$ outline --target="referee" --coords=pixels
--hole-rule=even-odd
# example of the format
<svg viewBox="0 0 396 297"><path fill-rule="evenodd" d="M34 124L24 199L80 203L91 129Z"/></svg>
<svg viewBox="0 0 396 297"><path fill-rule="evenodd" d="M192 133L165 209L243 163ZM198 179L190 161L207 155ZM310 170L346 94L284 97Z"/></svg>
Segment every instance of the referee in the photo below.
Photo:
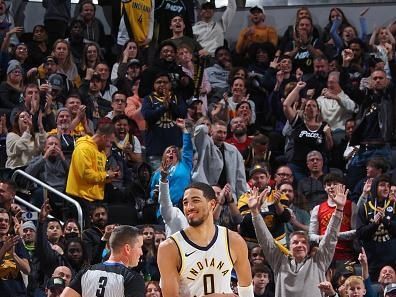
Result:
<svg viewBox="0 0 396 297"><path fill-rule="evenodd" d="M123 225L115 228L110 237L109 242L111 253L109 260L103 263L96 264L80 271L75 277L68 287L63 292L61 297L124 297L144 297L144 278L138 273L133 271L129 268L137 266L139 259L142 254L142 249L143 239L137 228L131 226Z"/></svg>

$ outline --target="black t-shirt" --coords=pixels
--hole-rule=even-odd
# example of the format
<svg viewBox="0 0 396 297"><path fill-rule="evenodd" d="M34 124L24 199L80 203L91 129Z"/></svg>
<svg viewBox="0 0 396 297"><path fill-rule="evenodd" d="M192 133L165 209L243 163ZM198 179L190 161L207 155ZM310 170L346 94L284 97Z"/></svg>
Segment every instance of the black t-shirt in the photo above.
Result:
<svg viewBox="0 0 396 297"><path fill-rule="evenodd" d="M144 297L145 286L143 277L138 273L128 268L121 263L107 262L103 262L92 266L82 270L77 274L69 286L83 297L93 296L108 297Z"/></svg>
<svg viewBox="0 0 396 297"><path fill-rule="evenodd" d="M367 110L364 118L361 124L361 128L362 134L361 132L362 139L361 137L361 142L370 141L374 141L385 142L382 137L381 131L379 126L378 111L378 103L374 102L373 102Z"/></svg>
<svg viewBox="0 0 396 297"><path fill-rule="evenodd" d="M299 68L304 72L302 73L312 73L313 71L313 61L314 57L312 55L306 47L300 47L293 59L293 68L295 71L298 67ZM316 49L322 50L322 52L324 47L323 44L318 39L314 39L311 43L312 46Z"/></svg>
<svg viewBox="0 0 396 297"><path fill-rule="evenodd" d="M294 150L292 160L291 162L300 164L305 165L306 161L306 157L309 152L316 150L322 153L322 156L325 152L325 134L323 130L326 124L327 123L323 122L318 129L314 131L309 130L304 121L301 117L297 115L292 124L293 129L292 133L292 137L294 141Z"/></svg>

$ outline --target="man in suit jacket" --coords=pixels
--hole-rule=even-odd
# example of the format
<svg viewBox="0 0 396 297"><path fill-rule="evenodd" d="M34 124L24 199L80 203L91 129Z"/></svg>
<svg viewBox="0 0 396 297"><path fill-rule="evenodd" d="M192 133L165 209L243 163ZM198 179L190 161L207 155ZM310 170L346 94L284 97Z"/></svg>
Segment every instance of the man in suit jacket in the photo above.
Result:
<svg viewBox="0 0 396 297"><path fill-rule="evenodd" d="M231 186L234 199L238 199L241 195L247 191L247 187L244 164L243 158L236 147L234 145L226 143L225 141L227 134L227 126L225 122L221 121L217 121L212 125L211 136L208 133L208 127L205 125L200 125L195 128L194 135L194 142L198 156L197 164L193 170L192 179L195 182L202 182L223 187L228 182Z"/></svg>

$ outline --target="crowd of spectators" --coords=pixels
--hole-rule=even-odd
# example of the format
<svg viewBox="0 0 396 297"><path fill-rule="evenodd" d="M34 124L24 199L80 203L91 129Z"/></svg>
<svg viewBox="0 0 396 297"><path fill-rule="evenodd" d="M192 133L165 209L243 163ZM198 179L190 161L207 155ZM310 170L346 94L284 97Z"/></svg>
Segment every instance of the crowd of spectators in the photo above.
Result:
<svg viewBox="0 0 396 297"><path fill-rule="evenodd" d="M104 261L109 255L108 239L117 224L140 226L143 236L143 255L137 269L146 280L146 296L161 297L160 276L156 259L158 245L170 235L188 225L181 209L184 190L192 182L202 182L212 185L218 199L214 214L216 223L239 232L248 244L255 297L285 296L294 290L305 296L317 291L322 296L396 296L396 178L391 150L396 143L396 22L369 32L364 10L360 16L360 28L354 28L340 8L331 8L325 28L314 25L309 7L298 8L294 22L283 33L267 24L265 9L258 5L248 9L250 25L241 29L234 49L229 47L224 35L235 17L237 2L230 0L223 14L216 20L214 2L205 2L195 9L189 1L106 1L98 3L112 8L111 35L106 37L102 21L95 16L96 6L89 0L80 1L72 16L70 0L42 0L45 18L29 32L23 25L23 7L7 7L5 0L0 0L0 171L4 178L0 182L0 296L58 296L82 267ZM11 180L12 173L20 169L79 202L83 213L83 226L79 224L76 209L55 194L45 192L40 185L19 178ZM266 192L265 199L252 214L250 199L252 191ZM14 199L16 194L42 210L36 217ZM350 190L345 205L338 202L342 184ZM301 264L295 254L303 245L309 261ZM305 269L311 269L292 280L281 273L296 274ZM298 231L299 241L290 240Z"/></svg>

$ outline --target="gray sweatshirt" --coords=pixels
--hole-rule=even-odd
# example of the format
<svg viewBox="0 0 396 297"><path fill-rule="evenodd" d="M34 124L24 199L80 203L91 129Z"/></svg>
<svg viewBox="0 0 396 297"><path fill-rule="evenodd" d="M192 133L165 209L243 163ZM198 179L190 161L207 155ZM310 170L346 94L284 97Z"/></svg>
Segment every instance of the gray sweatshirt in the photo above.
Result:
<svg viewBox="0 0 396 297"><path fill-rule="evenodd" d="M341 222L342 214L338 212L334 212L330 221L324 237L320 243L318 251L312 256L307 256L305 260L300 263L296 263L294 259L290 256L283 254L275 244L273 238L261 216L253 216L253 222L257 238L269 263L274 272L275 282L276 286L275 291L275 297L312 297L325 296L318 288L318 284L326 280L325 273L329 266L332 260L337 242L337 236Z"/></svg>
<svg viewBox="0 0 396 297"><path fill-rule="evenodd" d="M52 161L44 159L43 156L37 156L29 162L29 164L25 170L25 172L55 188L56 190L64 191L66 183L68 172L69 164L65 161L58 157L52 162Z"/></svg>

